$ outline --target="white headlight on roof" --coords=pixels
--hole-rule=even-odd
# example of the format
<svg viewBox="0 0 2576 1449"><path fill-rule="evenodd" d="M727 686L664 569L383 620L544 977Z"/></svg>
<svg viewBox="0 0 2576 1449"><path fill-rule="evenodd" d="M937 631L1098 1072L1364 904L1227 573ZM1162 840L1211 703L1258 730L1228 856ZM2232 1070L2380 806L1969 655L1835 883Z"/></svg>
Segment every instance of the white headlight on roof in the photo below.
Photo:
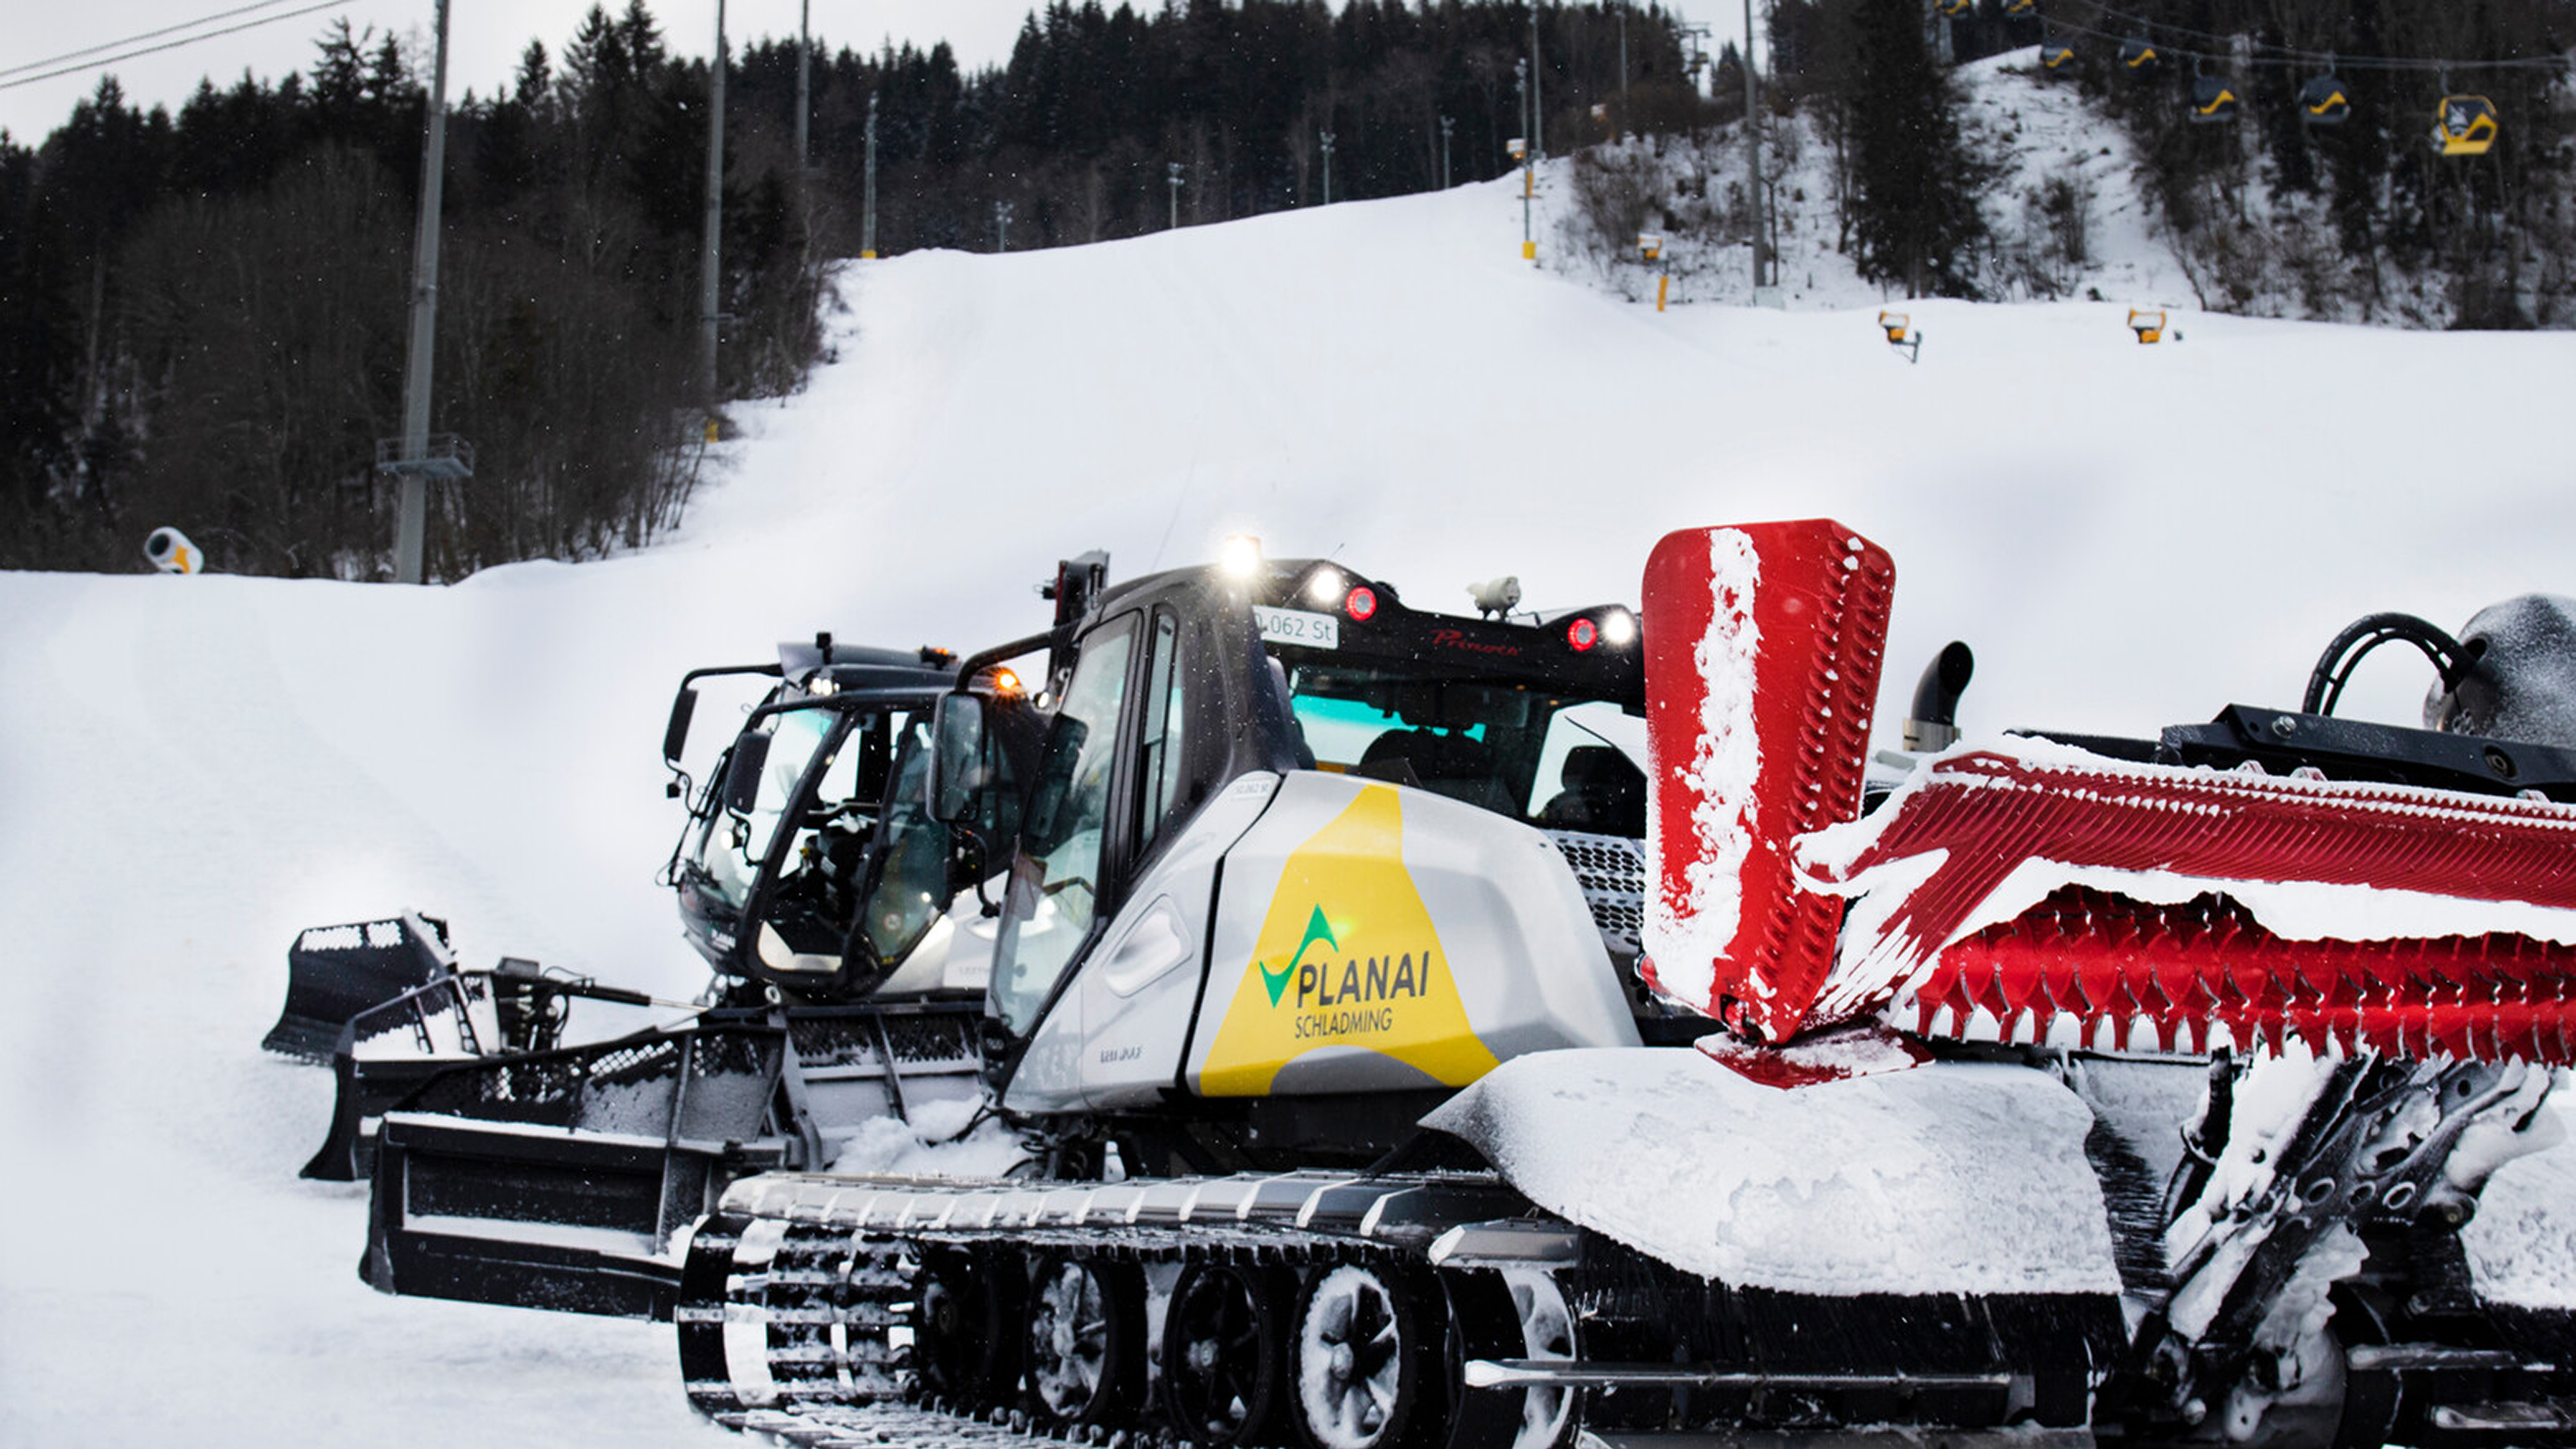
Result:
<svg viewBox="0 0 2576 1449"><path fill-rule="evenodd" d="M1257 573L1262 563L1261 545L1257 537L1245 533L1227 536L1220 545L1218 553L1218 566L1226 575L1238 579L1249 579Z"/></svg>
<svg viewBox="0 0 2576 1449"><path fill-rule="evenodd" d="M1614 609L1604 614L1600 620L1600 632L1603 642L1613 647L1625 647L1637 638L1637 625L1634 615L1625 609Z"/></svg>

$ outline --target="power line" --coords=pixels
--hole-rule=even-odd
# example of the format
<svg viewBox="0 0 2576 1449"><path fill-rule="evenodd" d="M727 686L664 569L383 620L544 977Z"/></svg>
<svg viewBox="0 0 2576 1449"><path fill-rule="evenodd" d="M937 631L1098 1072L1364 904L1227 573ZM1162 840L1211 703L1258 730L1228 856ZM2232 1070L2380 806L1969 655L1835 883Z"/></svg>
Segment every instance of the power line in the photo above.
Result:
<svg viewBox="0 0 2576 1449"><path fill-rule="evenodd" d="M92 70L143 56L179 48L233 33L326 10L342 8L356 0L321 0L305 7L162 43L138 48L114 55L12 80L0 80L1 91L84 71Z"/></svg>
<svg viewBox="0 0 2576 1449"><path fill-rule="evenodd" d="M117 49L254 11L270 8L286 0L258 0L254 3L157 29L78 49L52 57L0 68L0 77L56 65L94 55L102 51Z"/></svg>

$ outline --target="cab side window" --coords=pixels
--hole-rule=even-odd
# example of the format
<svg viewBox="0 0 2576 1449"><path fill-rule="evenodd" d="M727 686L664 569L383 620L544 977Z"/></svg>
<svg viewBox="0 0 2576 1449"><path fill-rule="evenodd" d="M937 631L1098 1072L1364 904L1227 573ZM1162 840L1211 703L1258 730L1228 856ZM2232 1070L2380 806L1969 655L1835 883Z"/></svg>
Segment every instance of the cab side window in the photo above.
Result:
<svg viewBox="0 0 2576 1449"><path fill-rule="evenodd" d="M1149 849L1172 818L1185 768L1182 740L1185 717L1185 670L1181 665L1179 632L1175 616L1168 608L1155 611L1139 745L1140 774L1139 855Z"/></svg>

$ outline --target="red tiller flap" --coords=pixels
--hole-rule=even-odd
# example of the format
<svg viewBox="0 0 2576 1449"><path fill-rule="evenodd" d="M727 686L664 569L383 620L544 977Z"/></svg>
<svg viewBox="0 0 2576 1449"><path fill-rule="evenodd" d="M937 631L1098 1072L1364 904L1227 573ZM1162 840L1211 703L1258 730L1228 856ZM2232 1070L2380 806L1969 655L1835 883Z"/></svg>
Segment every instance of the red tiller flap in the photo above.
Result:
<svg viewBox="0 0 2576 1449"><path fill-rule="evenodd" d="M1893 564L1887 553L1836 521L1802 520L1675 532L1660 540L1650 556L1642 587L1649 753L1653 778L1645 939L1649 978L1660 991L1763 1041L1784 1041L1798 1030L1832 960L1842 900L1803 891L1794 873L1791 845L1800 834L1857 816L1893 583Z"/></svg>

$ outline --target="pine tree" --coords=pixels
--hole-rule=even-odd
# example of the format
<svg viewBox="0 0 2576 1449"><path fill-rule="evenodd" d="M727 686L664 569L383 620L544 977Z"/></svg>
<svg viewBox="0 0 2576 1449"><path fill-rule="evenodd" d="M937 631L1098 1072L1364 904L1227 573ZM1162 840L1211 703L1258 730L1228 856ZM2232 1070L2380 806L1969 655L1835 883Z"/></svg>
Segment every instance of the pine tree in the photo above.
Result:
<svg viewBox="0 0 2576 1449"><path fill-rule="evenodd" d="M1863 275L1884 284L1904 285L1909 295L1974 295L1972 258L1985 233L1976 199L1983 177L1961 141L1955 96L1929 51L1918 8L1895 0L1859 0L1852 18L1857 60L1851 126L1855 229Z"/></svg>

